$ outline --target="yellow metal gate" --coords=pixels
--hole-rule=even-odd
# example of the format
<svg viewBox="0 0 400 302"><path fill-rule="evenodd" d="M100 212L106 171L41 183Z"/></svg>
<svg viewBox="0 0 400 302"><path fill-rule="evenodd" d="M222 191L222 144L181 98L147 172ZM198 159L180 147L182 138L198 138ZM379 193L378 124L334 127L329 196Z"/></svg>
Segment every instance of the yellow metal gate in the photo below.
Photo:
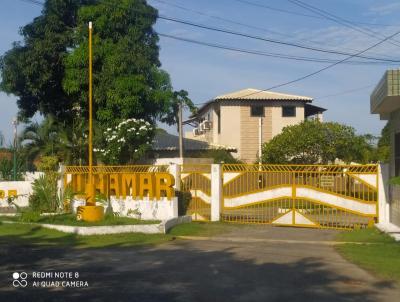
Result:
<svg viewBox="0 0 400 302"><path fill-rule="evenodd" d="M197 165L181 165L181 191L185 192L191 196L189 196L190 200L186 210L186 215L192 216L192 219L198 221L203 220L210 221L211 213L211 165L207 164L199 164Z"/></svg>
<svg viewBox="0 0 400 302"><path fill-rule="evenodd" d="M371 226L378 218L378 165L265 165L225 164L222 169L223 177L223 203L221 217L223 221L242 223L253 223L309 227L343 229Z"/></svg>

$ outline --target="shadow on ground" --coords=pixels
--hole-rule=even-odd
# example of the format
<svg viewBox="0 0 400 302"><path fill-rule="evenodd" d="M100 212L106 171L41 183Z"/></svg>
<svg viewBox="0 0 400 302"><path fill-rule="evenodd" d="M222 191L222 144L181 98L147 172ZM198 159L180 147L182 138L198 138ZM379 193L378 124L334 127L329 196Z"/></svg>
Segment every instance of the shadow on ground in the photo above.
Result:
<svg viewBox="0 0 400 302"><path fill-rule="evenodd" d="M37 247L21 245L10 236L0 241L0 301L95 301L217 301L353 301L357 302L382 301L379 295L382 290L392 287L391 282L377 282L367 285L349 276L341 275L330 270L325 261L317 257L294 258L283 261L266 257L263 261L242 257L231 244L205 242L197 245L189 241L177 241L158 246L136 247L125 248L116 246L112 248L92 249L75 249L67 247ZM89 288L33 288L31 274L35 271L67 271L80 272L79 280L89 282ZM13 288L12 283L12 275L14 271L28 271L30 285L25 288Z"/></svg>

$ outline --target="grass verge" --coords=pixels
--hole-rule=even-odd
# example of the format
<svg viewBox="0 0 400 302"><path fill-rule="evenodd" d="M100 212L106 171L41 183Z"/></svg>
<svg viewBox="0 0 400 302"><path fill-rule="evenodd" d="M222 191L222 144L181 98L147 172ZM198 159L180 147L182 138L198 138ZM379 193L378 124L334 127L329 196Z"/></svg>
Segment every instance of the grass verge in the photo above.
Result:
<svg viewBox="0 0 400 302"><path fill-rule="evenodd" d="M363 243L374 243L372 244L354 244L350 243L336 246L336 248L341 255L346 259L354 263L376 275L383 278L400 281L400 244L386 234L382 233L375 228L370 229L356 230L350 232L340 233L337 238L340 241Z"/></svg>
<svg viewBox="0 0 400 302"><path fill-rule="evenodd" d="M175 236L201 236L206 237L224 233L238 226L221 222L191 222L193 223L179 225L172 229L169 233Z"/></svg>
<svg viewBox="0 0 400 302"><path fill-rule="evenodd" d="M35 223L52 224L74 226L96 226L119 225L147 224L157 224L161 221L153 220L143 220L126 217L118 217L110 215L106 215L102 221L94 222L76 221L76 215L72 214L58 214L60 215L43 216L39 217L33 221L29 222ZM15 222L22 221L20 216L8 217L0 217L0 219L4 221L4 220L17 221Z"/></svg>
<svg viewBox="0 0 400 302"><path fill-rule="evenodd" d="M48 247L56 247L91 248L114 247L125 247L141 245L158 244L173 240L178 236L211 236L226 231L230 226L222 223L199 223L195 222L186 224L182 224L175 227L167 234L152 234L132 233L105 235L80 236L80 235L64 233L59 231L43 228L34 224L20 224L16 223L10 224L0 222L0 245L30 245Z"/></svg>

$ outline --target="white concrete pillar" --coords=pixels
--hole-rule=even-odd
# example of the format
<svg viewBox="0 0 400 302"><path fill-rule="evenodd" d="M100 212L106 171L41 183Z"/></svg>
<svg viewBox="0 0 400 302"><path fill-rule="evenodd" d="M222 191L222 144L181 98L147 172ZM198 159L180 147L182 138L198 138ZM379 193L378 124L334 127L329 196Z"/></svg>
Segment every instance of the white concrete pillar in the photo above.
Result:
<svg viewBox="0 0 400 302"><path fill-rule="evenodd" d="M212 164L211 171L211 221L218 221L220 220L220 216L222 204L222 191L223 185L222 187L223 182L222 177L222 166L218 164Z"/></svg>
<svg viewBox="0 0 400 302"><path fill-rule="evenodd" d="M174 186L173 186L176 191L180 191L181 187L181 166L178 164L176 164L174 163L169 165L169 173L174 176L175 182Z"/></svg>
<svg viewBox="0 0 400 302"><path fill-rule="evenodd" d="M389 165L387 164L379 164L378 167L378 207L379 215L378 222L381 223L389 223L390 221L390 217L389 212L390 208L389 199L389 187L388 183L389 177Z"/></svg>
<svg viewBox="0 0 400 302"><path fill-rule="evenodd" d="M60 164L59 167L58 174L59 172L59 178L57 184L58 189L59 197L62 198L64 194L64 180L65 170L65 165Z"/></svg>

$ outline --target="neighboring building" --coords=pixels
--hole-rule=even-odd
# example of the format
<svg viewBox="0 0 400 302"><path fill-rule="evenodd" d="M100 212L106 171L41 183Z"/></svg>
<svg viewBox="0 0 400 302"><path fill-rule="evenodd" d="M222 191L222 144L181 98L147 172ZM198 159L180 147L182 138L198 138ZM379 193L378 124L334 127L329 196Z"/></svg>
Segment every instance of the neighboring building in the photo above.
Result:
<svg viewBox="0 0 400 302"><path fill-rule="evenodd" d="M309 97L279 93L254 89L246 89L219 96L209 101L199 109L197 114L184 123L194 126L193 132L186 132L185 137L203 141L213 144L226 145L235 147L238 151L235 156L244 161L250 163L254 163L258 159L260 145L268 141L281 132L284 127L297 124L308 118L316 118L322 121L322 113L327 110L310 104L313 99Z"/></svg>
<svg viewBox="0 0 400 302"><path fill-rule="evenodd" d="M393 177L400 176L400 69L395 70L388 70L384 75L372 93L370 99L371 113L379 114L381 120L386 120L390 121L390 141L391 147L389 167L389 177ZM400 186L392 186L389 198L390 202L390 207L389 214L391 222L400 226Z"/></svg>

